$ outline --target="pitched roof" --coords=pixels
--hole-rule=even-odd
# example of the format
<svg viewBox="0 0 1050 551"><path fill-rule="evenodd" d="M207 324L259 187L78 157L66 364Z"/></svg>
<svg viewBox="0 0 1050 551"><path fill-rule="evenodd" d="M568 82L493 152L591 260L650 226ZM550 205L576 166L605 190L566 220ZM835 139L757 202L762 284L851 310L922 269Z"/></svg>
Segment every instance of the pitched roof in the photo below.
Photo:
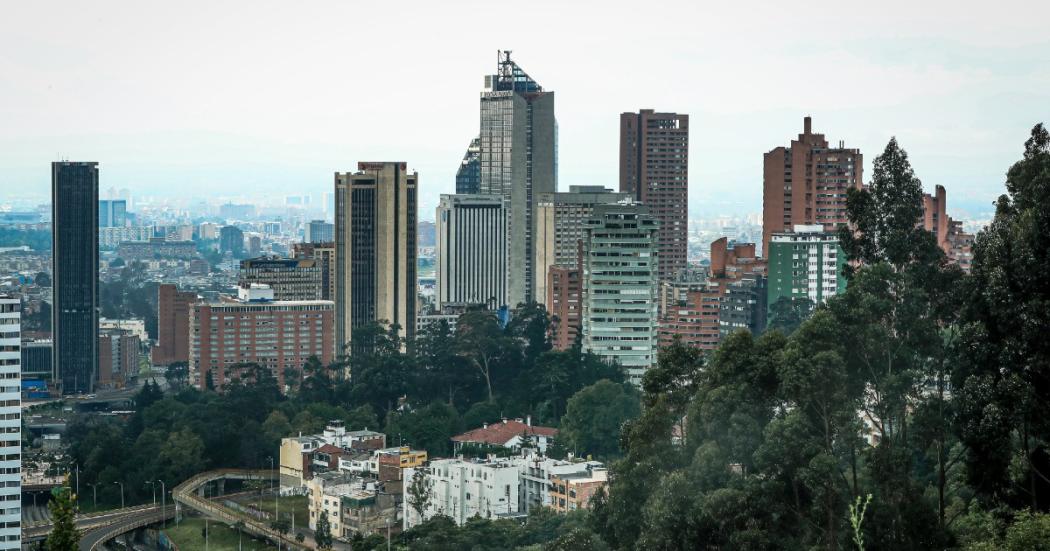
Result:
<svg viewBox="0 0 1050 551"><path fill-rule="evenodd" d="M453 437L452 441L458 442L481 443L500 445L504 445L516 436L526 433L532 436L553 437L558 433L557 429L549 427L531 426L519 420L505 420L501 422L475 429Z"/></svg>
<svg viewBox="0 0 1050 551"><path fill-rule="evenodd" d="M345 454L346 450L331 444L326 444L313 451L323 453L331 455L336 455Z"/></svg>

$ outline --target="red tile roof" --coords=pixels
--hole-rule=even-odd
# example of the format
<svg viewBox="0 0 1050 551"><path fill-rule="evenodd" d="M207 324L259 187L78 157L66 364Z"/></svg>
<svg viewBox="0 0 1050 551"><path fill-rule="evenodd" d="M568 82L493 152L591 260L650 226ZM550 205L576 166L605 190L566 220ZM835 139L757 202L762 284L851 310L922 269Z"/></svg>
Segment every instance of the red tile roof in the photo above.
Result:
<svg viewBox="0 0 1050 551"><path fill-rule="evenodd" d="M527 432L531 436L554 437L559 430L550 427L532 426L518 420L505 420L505 421L491 424L486 427L478 428L453 437L452 441L457 442L480 443L499 445L504 445L513 438Z"/></svg>
<svg viewBox="0 0 1050 551"><path fill-rule="evenodd" d="M338 455L348 453L343 449L338 447L331 444L326 444L314 451L316 452L320 452L331 455Z"/></svg>

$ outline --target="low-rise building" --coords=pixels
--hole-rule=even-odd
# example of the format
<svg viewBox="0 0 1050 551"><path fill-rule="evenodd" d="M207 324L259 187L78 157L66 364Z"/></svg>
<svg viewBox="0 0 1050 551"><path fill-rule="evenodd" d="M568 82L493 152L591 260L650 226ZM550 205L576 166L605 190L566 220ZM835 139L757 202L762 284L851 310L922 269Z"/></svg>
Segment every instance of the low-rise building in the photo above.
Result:
<svg viewBox="0 0 1050 551"><path fill-rule="evenodd" d="M404 529L408 529L439 515L448 516L459 526L475 516L488 519L511 518L522 515L519 504L519 484L518 480L519 466L514 459L505 459L483 460L446 459L434 460L426 467L408 468L405 472L405 481L412 481L417 470L423 473L429 494L429 498L421 512L412 506L410 497L405 499L403 522Z"/></svg>
<svg viewBox="0 0 1050 551"><path fill-rule="evenodd" d="M582 509L589 509L591 498L602 488L608 484L608 470L603 467L588 466L587 468L572 473L552 475L550 481L550 507L556 511L567 512Z"/></svg>
<svg viewBox="0 0 1050 551"><path fill-rule="evenodd" d="M504 419L499 423L485 424L479 428L455 436L451 439L457 452L465 445L470 444L481 446L499 446L515 450L524 447L533 448L544 454L557 434L557 429L549 427L533 426L529 417L525 420L519 419L508 420Z"/></svg>
<svg viewBox="0 0 1050 551"><path fill-rule="evenodd" d="M307 482L316 474L337 470L352 473L378 475L378 463L371 470L367 464L378 450L385 448L385 434L366 429L353 431L347 431L342 420L331 420L320 434L283 438L281 442L280 455L280 484L284 493L295 493L303 491ZM366 463L362 469L362 462Z"/></svg>

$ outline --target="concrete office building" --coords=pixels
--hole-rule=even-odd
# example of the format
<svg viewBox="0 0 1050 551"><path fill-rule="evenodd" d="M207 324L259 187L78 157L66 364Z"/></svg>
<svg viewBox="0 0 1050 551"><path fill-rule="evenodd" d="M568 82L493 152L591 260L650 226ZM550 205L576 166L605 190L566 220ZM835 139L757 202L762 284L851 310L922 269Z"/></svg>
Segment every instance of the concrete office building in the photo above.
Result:
<svg viewBox="0 0 1050 551"><path fill-rule="evenodd" d="M93 393L97 375L98 294L99 290L98 203L99 176L96 162L53 162L52 167L52 234L53 238L52 279L53 290L52 321L54 348L53 358L55 378L59 381L63 394Z"/></svg>
<svg viewBox="0 0 1050 551"><path fill-rule="evenodd" d="M335 173L336 212L336 341L340 348L351 340L353 328L375 322L397 324L401 337L408 338L414 336L416 324L417 280L417 174L408 172L405 162L360 162L356 173Z"/></svg>
<svg viewBox="0 0 1050 551"><path fill-rule="evenodd" d="M112 199L108 200L99 200L98 204L99 216L99 228L121 228L127 225L127 201L122 199Z"/></svg>
<svg viewBox="0 0 1050 551"><path fill-rule="evenodd" d="M312 220L307 224L306 229L305 241L309 243L325 243L334 241L334 224L323 220Z"/></svg>
<svg viewBox="0 0 1050 551"><path fill-rule="evenodd" d="M616 203L629 200L631 196L627 193L615 192L602 186L574 186L568 192L540 193L537 199L535 258L534 263L537 271L536 300L542 304L547 303L547 283L550 269L554 266L566 268L576 267L585 227L593 212L595 205Z"/></svg>
<svg viewBox="0 0 1050 551"><path fill-rule="evenodd" d="M293 244L293 257L299 259L312 259L320 266L321 274L321 300L335 300L336 266L334 241L321 243L299 243Z"/></svg>
<svg viewBox="0 0 1050 551"><path fill-rule="evenodd" d="M21 465L21 430L22 425L21 416L21 302L19 298L0 293L0 550L21 550Z"/></svg>
<svg viewBox="0 0 1050 551"><path fill-rule="evenodd" d="M583 274L582 346L584 351L592 352L607 361L623 366L630 381L638 385L645 371L655 364L657 357L658 223L642 204L597 205L585 231Z"/></svg>
<svg viewBox="0 0 1050 551"><path fill-rule="evenodd" d="M474 138L469 145L460 166L457 170L456 177L456 194L478 194L480 190L480 138Z"/></svg>
<svg viewBox="0 0 1050 551"><path fill-rule="evenodd" d="M836 233L826 233L824 225L796 225L793 232L775 232L771 237L768 260L768 281L767 306L771 309L783 297L794 299L809 299L816 306L846 289L846 279L841 273L847 261Z"/></svg>
<svg viewBox="0 0 1050 551"><path fill-rule="evenodd" d="M322 267L316 260L300 258L293 259L260 257L241 261L238 278L239 286L246 287L252 284L265 284L273 290L275 300L322 300Z"/></svg>
<svg viewBox="0 0 1050 551"><path fill-rule="evenodd" d="M486 76L486 85L480 99L480 175L479 194L509 196L508 235L508 302L511 307L536 300L536 284L543 276L537 273L534 265L535 249L534 221L537 197L543 193L551 193L557 190L556 125L554 110L554 92L546 91L510 59L510 51L499 53L497 74Z"/></svg>
<svg viewBox="0 0 1050 551"><path fill-rule="evenodd" d="M688 243L687 227L688 221L688 161L689 117L684 114L655 112L649 108L635 113L622 113L620 119L619 179L621 192L630 193L635 200L645 204L660 226L658 243L660 281L667 280L686 267Z"/></svg>
<svg viewBox="0 0 1050 551"><path fill-rule="evenodd" d="M507 221L504 195L442 195L436 211L437 233L436 305L438 309L450 303L482 304L492 311L507 304L507 242L506 235Z"/></svg>
<svg viewBox="0 0 1050 551"><path fill-rule="evenodd" d="M823 134L813 134L811 118L806 116L803 131L788 147L777 147L764 155L763 181L763 255L769 257L769 244L774 233L788 231L797 225L822 225L825 232L833 232L847 223L846 196L849 189L861 189L863 184L863 157L858 149L847 149L841 141L837 147L831 147Z"/></svg>
<svg viewBox="0 0 1050 551"><path fill-rule="evenodd" d="M310 356L315 356L326 366L334 360L333 305L331 301L314 300L306 301L274 301L272 290L263 285L256 284L246 288L240 287L237 299L193 304L190 314L190 339L189 370L192 383L203 389L210 383L219 390L233 378L253 376L243 365L255 363L269 370L283 387L285 369L291 369L301 372Z"/></svg>
<svg viewBox="0 0 1050 551"><path fill-rule="evenodd" d="M176 362L189 362L189 318L192 307L199 300L195 292L179 291L175 284L162 284L158 286L158 343L152 350L152 360L155 365L169 365Z"/></svg>

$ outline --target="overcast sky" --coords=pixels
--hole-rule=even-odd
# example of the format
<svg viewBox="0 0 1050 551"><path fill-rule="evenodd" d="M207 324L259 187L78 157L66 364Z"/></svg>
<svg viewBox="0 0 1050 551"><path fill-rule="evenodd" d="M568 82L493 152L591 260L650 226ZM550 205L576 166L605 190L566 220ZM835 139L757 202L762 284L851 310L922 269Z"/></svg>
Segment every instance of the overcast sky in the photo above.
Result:
<svg viewBox="0 0 1050 551"><path fill-rule="evenodd" d="M962 1L799 2L437 1L52 2L7 2L0 17L0 200L49 196L49 163L59 158L100 161L102 188L129 188L134 195L206 196L254 199L269 195L320 194L332 188L332 172L353 170L359 160L404 160L420 172L421 218L431 219L438 194L453 192L455 168L478 127L478 96L485 75L495 70L497 48L512 49L515 60L548 90L556 91L561 184L617 184L618 113L645 108L683 112L691 116L690 202L693 215L761 211L761 154L800 133L803 115L813 115L814 129L865 153L865 181L873 158L895 134L929 191L937 183L948 187L950 210L979 211L1002 192L1003 173L1019 156L1032 125L1050 119L1050 2L1036 0Z"/></svg>

